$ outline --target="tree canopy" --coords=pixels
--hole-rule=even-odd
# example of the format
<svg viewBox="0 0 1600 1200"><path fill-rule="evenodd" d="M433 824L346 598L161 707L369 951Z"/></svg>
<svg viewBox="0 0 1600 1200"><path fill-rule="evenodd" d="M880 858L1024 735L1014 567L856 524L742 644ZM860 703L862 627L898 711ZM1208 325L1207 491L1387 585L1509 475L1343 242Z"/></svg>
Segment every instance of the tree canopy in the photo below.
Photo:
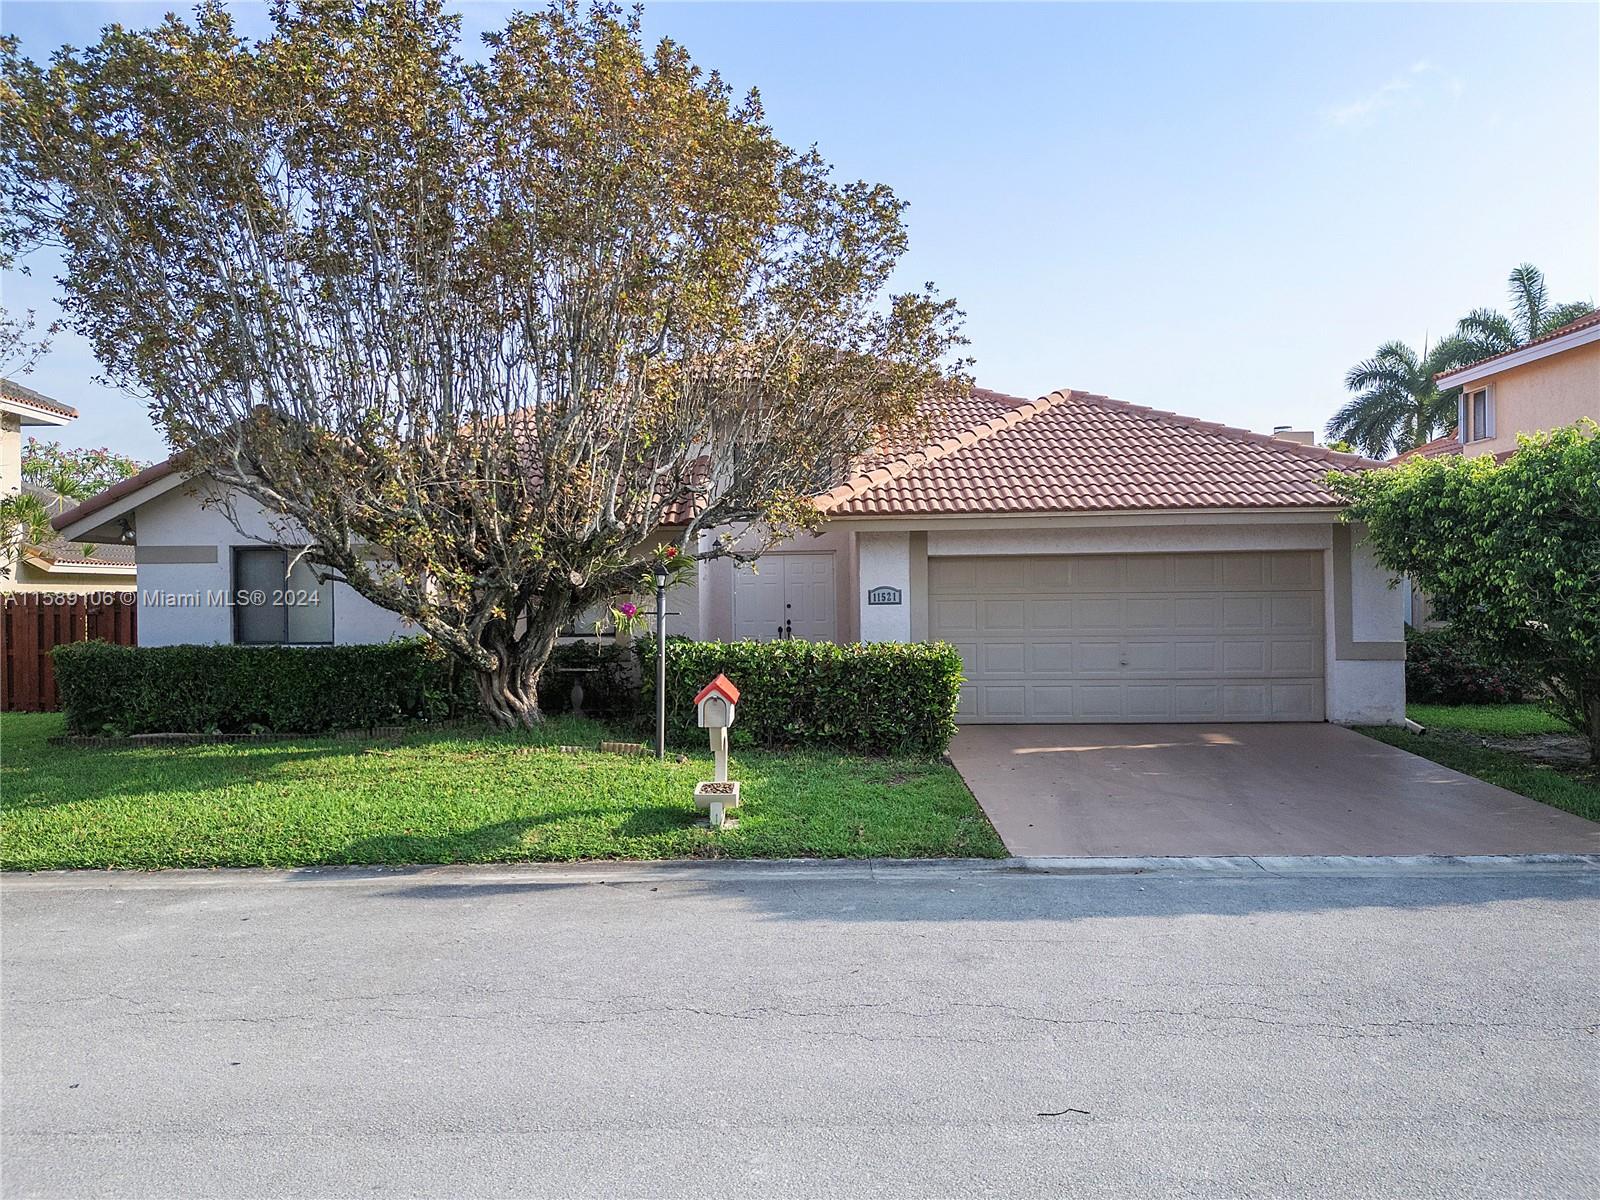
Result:
<svg viewBox="0 0 1600 1200"><path fill-rule="evenodd" d="M934 393L967 386L956 308L931 288L891 295L889 277L906 244L901 203L885 185L837 180L817 151L792 151L768 129L757 94L739 97L671 40L644 46L637 15L565 1L511 18L471 57L439 0L276 0L271 36L249 43L215 2L143 32L110 27L96 45L37 65L3 44L2 244L13 253L46 238L62 244L66 310L113 382L147 396L154 419L192 467L264 506L306 563L417 624L479 675L485 710L504 723L537 721L536 677L559 630L579 611L631 587L670 544L679 563L734 550L728 530L751 525L774 539L818 521L809 498Z"/></svg>
<svg viewBox="0 0 1600 1200"><path fill-rule="evenodd" d="M87 448L65 447L58 441L43 441L29 437L22 450L21 468L23 479L47 488L68 500L85 500L139 471L144 464L108 448Z"/></svg>
<svg viewBox="0 0 1600 1200"><path fill-rule="evenodd" d="M1391 571L1410 576L1430 597L1433 612L1479 643L1489 655L1517 666L1542 681L1554 711L1589 736L1591 751L1600 760L1600 438L1593 420L1578 427L1519 437L1517 452L1502 463L1493 456L1417 458L1387 470L1333 475L1332 487L1350 502L1347 519L1365 524L1379 562Z"/></svg>

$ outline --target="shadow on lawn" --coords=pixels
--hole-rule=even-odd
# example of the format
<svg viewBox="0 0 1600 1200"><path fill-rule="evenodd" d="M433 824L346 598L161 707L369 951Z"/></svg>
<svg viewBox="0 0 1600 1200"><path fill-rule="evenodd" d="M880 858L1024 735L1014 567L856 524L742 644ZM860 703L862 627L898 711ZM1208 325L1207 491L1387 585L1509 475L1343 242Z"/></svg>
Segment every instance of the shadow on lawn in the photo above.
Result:
<svg viewBox="0 0 1600 1200"><path fill-rule="evenodd" d="M436 865L458 863L514 863L516 854L536 855L540 848L536 834L541 828L589 818L618 817L616 808L597 807L580 809L564 808L555 811L521 816L467 830L430 834L380 835L353 840L327 861L356 865ZM605 842L658 838L669 834L692 831L696 813L679 805L661 804L630 809L616 823L604 826Z"/></svg>
<svg viewBox="0 0 1600 1200"><path fill-rule="evenodd" d="M73 749L72 754L85 756L67 765L49 759L12 762L13 779L27 780L27 790L8 781L6 808L42 809L109 796L129 799L178 791L195 796L242 785L260 784L271 771L334 759L359 756L369 749L393 744L328 742L315 744L251 745L249 754L237 753L240 743L223 743L171 752L159 747ZM165 756L170 753L181 753L181 758Z"/></svg>

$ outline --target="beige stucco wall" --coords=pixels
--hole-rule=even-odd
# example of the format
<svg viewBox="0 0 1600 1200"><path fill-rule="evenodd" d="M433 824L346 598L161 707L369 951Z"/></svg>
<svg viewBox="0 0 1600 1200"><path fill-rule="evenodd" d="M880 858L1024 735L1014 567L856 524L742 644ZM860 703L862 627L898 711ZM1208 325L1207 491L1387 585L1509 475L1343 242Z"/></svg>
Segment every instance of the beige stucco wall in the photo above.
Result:
<svg viewBox="0 0 1600 1200"><path fill-rule="evenodd" d="M1600 341L1516 367L1467 386L1470 392L1487 384L1493 388L1496 437L1468 443L1463 450L1470 456L1515 449L1517 434L1551 430L1572 424L1584 417L1600 420Z"/></svg>
<svg viewBox="0 0 1600 1200"><path fill-rule="evenodd" d="M21 452L23 442L20 417L11 413L0 413L0 496L10 495L20 490L22 480L21 473Z"/></svg>
<svg viewBox="0 0 1600 1200"><path fill-rule="evenodd" d="M136 588L136 580L132 573L74 573L70 575L50 574L25 561L15 565L10 578L0 581L0 591L76 594L133 593Z"/></svg>

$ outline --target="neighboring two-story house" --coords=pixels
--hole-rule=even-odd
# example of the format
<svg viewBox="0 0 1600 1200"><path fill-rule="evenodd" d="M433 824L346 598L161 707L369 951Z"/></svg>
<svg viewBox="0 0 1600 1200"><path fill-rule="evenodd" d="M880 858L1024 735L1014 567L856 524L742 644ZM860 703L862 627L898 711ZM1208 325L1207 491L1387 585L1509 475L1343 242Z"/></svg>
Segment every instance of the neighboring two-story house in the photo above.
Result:
<svg viewBox="0 0 1600 1200"><path fill-rule="evenodd" d="M0 547L0 593L90 593L133 592L137 580L132 545L116 543L93 545L54 536L38 540ZM72 508L76 502L23 479L21 462L26 430L67 426L79 416L74 408L8 379L0 379L0 497L22 492L34 495L53 516Z"/></svg>
<svg viewBox="0 0 1600 1200"><path fill-rule="evenodd" d="M1600 310L1595 310L1546 336L1514 349L1437 377L1440 389L1462 388L1455 437L1464 455L1504 454L1515 449L1518 434L1546 431L1571 425L1584 418L1600 420Z"/></svg>

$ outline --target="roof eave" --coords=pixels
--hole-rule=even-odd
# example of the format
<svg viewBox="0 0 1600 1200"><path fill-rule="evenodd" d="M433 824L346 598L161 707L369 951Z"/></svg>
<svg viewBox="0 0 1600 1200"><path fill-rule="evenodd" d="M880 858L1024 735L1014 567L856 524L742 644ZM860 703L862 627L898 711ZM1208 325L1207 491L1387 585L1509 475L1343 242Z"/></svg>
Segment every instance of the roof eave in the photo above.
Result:
<svg viewBox="0 0 1600 1200"><path fill-rule="evenodd" d="M188 475L182 470L178 455L139 472L52 519L51 524L67 540L96 540L85 535L125 516L141 505L183 483Z"/></svg>
<svg viewBox="0 0 1600 1200"><path fill-rule="evenodd" d="M1454 370L1437 374L1434 378L1437 386L1448 389L1473 383L1521 366L1600 341L1600 322L1564 335L1506 352Z"/></svg>

